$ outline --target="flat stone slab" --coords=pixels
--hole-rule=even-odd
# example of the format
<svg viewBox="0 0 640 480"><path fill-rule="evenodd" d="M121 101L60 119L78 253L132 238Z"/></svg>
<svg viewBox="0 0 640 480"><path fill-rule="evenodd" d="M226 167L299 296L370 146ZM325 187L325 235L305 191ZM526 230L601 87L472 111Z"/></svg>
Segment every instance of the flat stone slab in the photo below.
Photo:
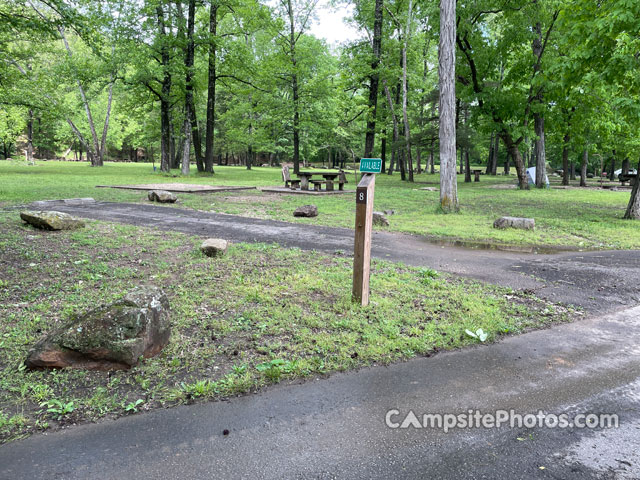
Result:
<svg viewBox="0 0 640 480"><path fill-rule="evenodd" d="M97 185L96 188L111 188L131 190L139 190L143 191L154 190L161 190L180 193L207 193L223 191L243 190L256 189L256 187L246 186L217 186L197 184L173 183L159 183L155 184L120 185Z"/></svg>
<svg viewBox="0 0 640 480"><path fill-rule="evenodd" d="M37 228L45 230L73 230L85 227L85 221L76 218L67 213L50 210L48 211L40 211L29 210L20 212L20 218L25 222Z"/></svg>
<svg viewBox="0 0 640 480"><path fill-rule="evenodd" d="M57 205L91 205L96 203L95 199L89 197L84 198L76 198L53 200L48 200L38 201L32 202L31 206L38 207L49 207Z"/></svg>
<svg viewBox="0 0 640 480"><path fill-rule="evenodd" d="M289 188L283 187L259 187L260 192L273 193L295 194L302 195L322 195L345 194L349 194L347 193L355 194L356 190L339 190L329 191L321 190L323 191L305 190L293 190Z"/></svg>

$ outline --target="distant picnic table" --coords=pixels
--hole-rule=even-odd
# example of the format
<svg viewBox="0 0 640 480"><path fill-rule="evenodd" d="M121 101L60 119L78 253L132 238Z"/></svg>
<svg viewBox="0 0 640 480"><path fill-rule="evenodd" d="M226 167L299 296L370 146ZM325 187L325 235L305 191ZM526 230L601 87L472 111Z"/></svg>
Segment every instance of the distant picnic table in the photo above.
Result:
<svg viewBox="0 0 640 480"><path fill-rule="evenodd" d="M288 188L295 189L300 185L300 190L309 191L310 189L310 184L312 184L314 191L321 191L321 185L325 184L326 191L334 191L334 187L337 180L339 190L344 190L344 184L347 183L346 175L344 171L335 172L319 171L302 171L296 174L300 180L294 180L290 178L289 168L285 166L282 171L283 180L285 181L285 187ZM321 177L325 180L313 180L314 175L316 177Z"/></svg>
<svg viewBox="0 0 640 480"><path fill-rule="evenodd" d="M638 176L638 174L634 174L626 173L627 174L622 173L618 175L619 182L620 181L624 186L626 182L630 182L630 185L634 185L637 180Z"/></svg>

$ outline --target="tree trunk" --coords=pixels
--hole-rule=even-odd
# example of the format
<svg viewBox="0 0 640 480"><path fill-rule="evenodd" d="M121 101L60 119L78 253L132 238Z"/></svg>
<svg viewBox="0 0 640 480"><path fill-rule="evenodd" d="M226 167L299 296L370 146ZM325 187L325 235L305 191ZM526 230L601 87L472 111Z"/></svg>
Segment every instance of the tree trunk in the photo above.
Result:
<svg viewBox="0 0 640 480"><path fill-rule="evenodd" d="M91 161L92 166L103 166L102 152L100 150L100 145L92 115L90 105L85 93L82 83L78 77L76 81L78 87L91 133L93 142L93 146L92 150L88 142L85 142L85 147L87 150L87 156ZM59 26L58 29L69 58L72 58L73 55L65 34L64 27ZM108 113L106 123L108 125ZM75 130L77 134L80 131Z"/></svg>
<svg viewBox="0 0 640 480"><path fill-rule="evenodd" d="M190 131L185 133L185 138L191 136L195 153L197 170L200 172L204 171L204 161L202 157L202 152L200 134L197 121L193 96L193 70L195 50L194 37L195 14L196 0L189 0L187 26L187 43L185 59L186 74L185 75L185 102L186 114ZM184 160L183 158L182 166L184 175ZM188 140L189 149L192 141ZM188 162L187 164L187 175L188 173Z"/></svg>
<svg viewBox="0 0 640 480"><path fill-rule="evenodd" d="M435 174L434 155L434 148L435 140L432 140L431 143L430 147L429 160L429 173L431 174Z"/></svg>
<svg viewBox="0 0 640 480"><path fill-rule="evenodd" d="M383 14L383 0L375 0L373 42L372 40L373 53L373 59L371 65L371 74L369 78L369 88L368 111L365 142L364 157L369 158L373 155L375 136L376 123L377 103L379 84L379 75L378 68L380 63L381 49Z"/></svg>
<svg viewBox="0 0 640 480"><path fill-rule="evenodd" d="M408 6L407 21L402 52L402 69L403 73L402 82L402 107L404 127L404 132L406 152L408 163L408 178L409 182L414 182L413 162L411 148L411 144L410 129L407 110L408 96L407 63L407 53L408 43L410 36L410 27L411 23L413 2L409 0Z"/></svg>
<svg viewBox="0 0 640 480"><path fill-rule="evenodd" d="M465 170L465 178L464 183L469 183L473 180L471 180L470 159L469 149L468 148L464 148Z"/></svg>
<svg viewBox="0 0 640 480"><path fill-rule="evenodd" d="M184 132L184 143L182 155L181 170L182 175L189 175L190 171L190 161L191 139L191 133L192 131L189 116L185 115L183 130Z"/></svg>
<svg viewBox="0 0 640 480"><path fill-rule="evenodd" d="M638 195L638 191L640 183L637 178L632 189L631 196L628 205L627 209L624 216L625 219L640 219L640 195ZM640 172L640 161L637 167L637 171Z"/></svg>
<svg viewBox="0 0 640 480"><path fill-rule="evenodd" d="M384 90L386 95L390 113L392 118L393 124L393 133L392 156L391 163L388 170L388 174L391 175L393 171L394 166L394 162L397 160L400 165L401 173L401 177L404 177L403 172L402 164L402 160L398 158L397 146L399 137L398 128L398 120L395 111L393 102L385 79L384 84Z"/></svg>
<svg viewBox="0 0 640 480"><path fill-rule="evenodd" d="M170 153L171 132L170 113L171 106L170 103L171 79L170 66L170 55L167 43L165 38L166 34L164 15L163 8L159 5L156 9L158 24L159 34L162 40L161 51L161 61L163 73L163 78L161 86L161 96L160 100L161 106L161 162L160 171L169 173L171 160Z"/></svg>
<svg viewBox="0 0 640 480"><path fill-rule="evenodd" d="M544 119L543 115L539 113L535 113L534 118L535 132L537 137L535 142L536 146L535 150L536 154L536 173L535 184L537 188L545 188L546 184L545 180L546 166L545 134L544 129Z"/></svg>
<svg viewBox="0 0 640 480"><path fill-rule="evenodd" d="M536 173L535 184L537 188L542 188L546 187L545 177L546 169L546 156L544 126L544 115L540 112L534 112L534 126L536 135L535 146ZM539 59L542 55L543 49L541 22L537 22L534 27L535 36L532 45L532 50L535 57ZM534 78L541 70L541 66L539 61L534 64ZM536 102L541 105L543 101L543 94L541 89L536 97Z"/></svg>
<svg viewBox="0 0 640 480"><path fill-rule="evenodd" d="M291 59L292 66L291 83L294 110L293 119L293 144L294 150L293 155L294 173L299 173L300 169L300 141L299 136L300 126L299 103L299 89L297 71L296 45L295 26L295 21L293 9L292 0L287 0L287 10L289 21L289 52Z"/></svg>
<svg viewBox="0 0 640 480"><path fill-rule="evenodd" d="M29 109L28 113L27 132L27 141L26 156L26 160L27 164L31 165L35 165L34 157L33 152L33 110Z"/></svg>
<svg viewBox="0 0 640 480"><path fill-rule="evenodd" d="M615 180L615 172L614 174L616 167L616 156L615 158L616 153L613 149L611 160L611 168L608 177L611 181Z"/></svg>
<svg viewBox="0 0 640 480"><path fill-rule="evenodd" d="M585 148L583 151L583 157L581 166L580 181L580 185L581 187L585 187L587 186L586 181L587 176L588 156L588 149Z"/></svg>
<svg viewBox="0 0 640 480"><path fill-rule="evenodd" d="M440 206L445 213L458 210L456 167L456 128L455 121L456 99L455 85L456 37L456 0L440 0L440 7L439 71L439 84L440 88L439 103L439 109L440 125L439 129L440 149Z"/></svg>
<svg viewBox="0 0 640 480"><path fill-rule="evenodd" d="M386 147L387 141L386 134L387 136L386 128L387 127L385 127L382 133L381 146L381 156L382 164L381 173L385 173L386 171Z"/></svg>
<svg viewBox="0 0 640 480"><path fill-rule="evenodd" d="M563 141L562 158L563 172L562 185L569 185L569 163L568 159L569 155L569 146L570 136L568 132L564 136Z"/></svg>
<svg viewBox="0 0 640 480"><path fill-rule="evenodd" d="M214 157L214 139L216 92L216 59L217 47L216 43L217 27L217 11L219 6L212 1L209 19L209 43L208 66L208 86L207 109L205 146L204 171L208 173L214 173L213 167Z"/></svg>
<svg viewBox="0 0 640 480"><path fill-rule="evenodd" d="M487 166L485 172L487 175L492 173L493 150L494 146L493 147L494 141L494 132L492 132L491 135L489 145L489 150L487 162Z"/></svg>
<svg viewBox="0 0 640 480"><path fill-rule="evenodd" d="M497 168L499 156L499 151L500 139L498 134L496 133L494 140L493 157L492 164L492 168L491 175L496 177L497 173Z"/></svg>
<svg viewBox="0 0 640 480"><path fill-rule="evenodd" d="M575 172L575 166L574 162L570 162L569 166L570 176L570 180L572 180L572 181L576 179Z"/></svg>

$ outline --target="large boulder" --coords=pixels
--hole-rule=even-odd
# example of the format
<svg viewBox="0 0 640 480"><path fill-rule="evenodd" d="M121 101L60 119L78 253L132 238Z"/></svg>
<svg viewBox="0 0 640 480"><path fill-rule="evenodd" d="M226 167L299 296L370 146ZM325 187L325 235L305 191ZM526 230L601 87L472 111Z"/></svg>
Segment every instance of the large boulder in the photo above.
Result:
<svg viewBox="0 0 640 480"><path fill-rule="evenodd" d="M166 295L156 287L141 287L132 291L123 298L111 304L94 309L72 319L60 328L51 332L35 344L26 361L27 368L77 368L95 370L127 369L137 364L141 356L150 357L157 355L167 344L170 336L169 305Z"/></svg>
<svg viewBox="0 0 640 480"><path fill-rule="evenodd" d="M508 228L514 228L518 229L531 230L535 229L535 220L532 218L508 217L502 217L495 220L493 226L495 228L503 229Z"/></svg>
<svg viewBox="0 0 640 480"><path fill-rule="evenodd" d="M228 246L228 242L223 239L210 238L204 241L201 246L201 250L206 256L211 257L217 257L221 256L225 254Z"/></svg>
<svg viewBox="0 0 640 480"><path fill-rule="evenodd" d="M390 226L390 222L386 216L383 212L378 212L374 211L373 213L372 222L373 220L373 225L380 226Z"/></svg>
<svg viewBox="0 0 640 480"><path fill-rule="evenodd" d="M148 200L157 202L162 203L175 203L177 200L177 196L171 192L163 190L153 190L148 193Z"/></svg>
<svg viewBox="0 0 640 480"><path fill-rule="evenodd" d="M305 205L297 208L296 209L293 214L296 217L314 217L318 216L318 211L317 206L313 205Z"/></svg>
<svg viewBox="0 0 640 480"><path fill-rule="evenodd" d="M27 223L35 227L47 230L72 230L82 228L85 226L85 222L66 213L54 211L24 211L20 213L21 219Z"/></svg>

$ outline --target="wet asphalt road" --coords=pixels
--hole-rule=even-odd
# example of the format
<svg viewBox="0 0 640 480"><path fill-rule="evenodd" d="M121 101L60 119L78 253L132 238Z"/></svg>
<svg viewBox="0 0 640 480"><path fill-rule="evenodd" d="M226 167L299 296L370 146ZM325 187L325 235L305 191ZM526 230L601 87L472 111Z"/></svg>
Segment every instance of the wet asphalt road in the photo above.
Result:
<svg viewBox="0 0 640 480"><path fill-rule="evenodd" d="M640 479L640 307L619 309L638 302L639 252L598 252L539 255L440 248L410 236L376 233L373 255L536 291L538 295L581 305L595 315L578 322L507 338L500 343L444 353L386 367L374 367L297 384L271 386L258 393L224 401L185 406L86 425L46 435L38 435L0 447L0 479L87 479L181 478L208 479L245 478L329 479L333 478L432 479ZM349 230L310 227L159 207L103 204L89 212L67 206L56 208L80 216L145 225L240 241L276 241L283 245L327 251L350 250L353 241ZM384 425L387 410L398 409L397 422L412 410L418 417L430 413L462 413L477 409L485 413L513 409L518 413L613 413L619 415L619 429L536 428L460 429L446 434L437 429L393 429Z"/></svg>

